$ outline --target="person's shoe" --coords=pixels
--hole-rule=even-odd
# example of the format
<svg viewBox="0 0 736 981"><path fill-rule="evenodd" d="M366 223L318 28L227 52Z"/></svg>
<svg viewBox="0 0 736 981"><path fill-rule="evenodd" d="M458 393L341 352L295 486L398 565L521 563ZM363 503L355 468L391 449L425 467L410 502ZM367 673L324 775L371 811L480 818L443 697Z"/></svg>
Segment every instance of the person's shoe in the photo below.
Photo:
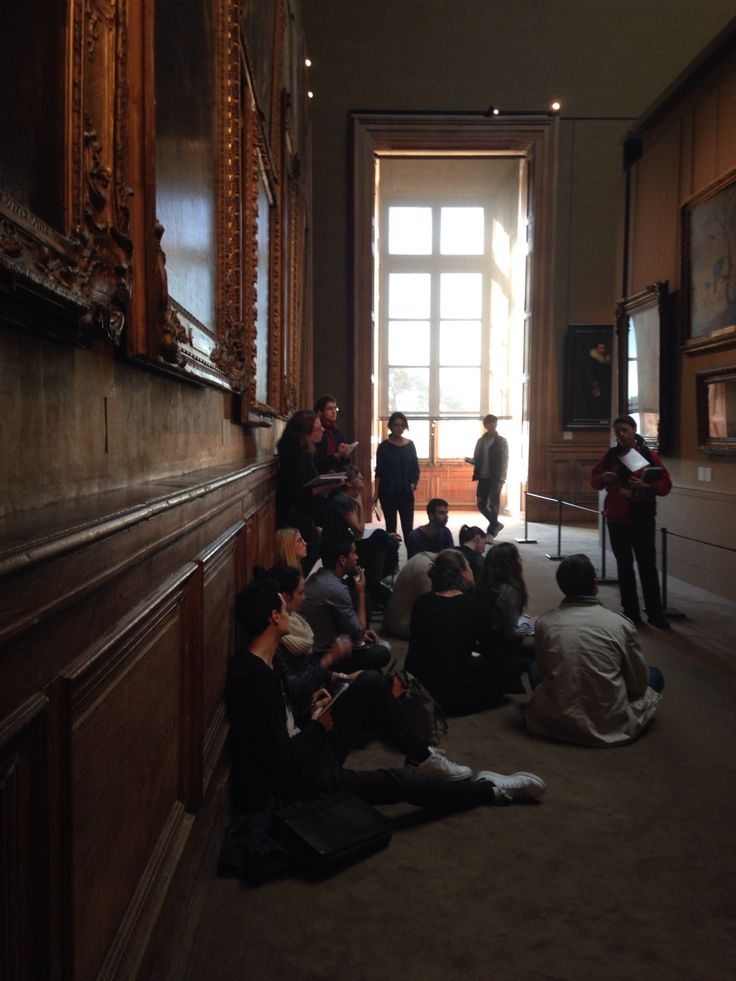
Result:
<svg viewBox="0 0 736 981"><path fill-rule="evenodd" d="M505 775L490 771L480 771L476 774L475 782L487 781L493 783L496 803L509 803L514 800L525 799L538 799L542 797L546 788L543 780L538 776L532 773L521 771L509 775Z"/></svg>
<svg viewBox="0 0 736 981"><path fill-rule="evenodd" d="M505 526L501 522L497 521L493 529L493 534L495 538Z"/></svg>
<svg viewBox="0 0 736 981"><path fill-rule="evenodd" d="M656 616L648 618L650 624L655 627L667 630L672 628L669 622L662 614Z"/></svg>
<svg viewBox="0 0 736 981"><path fill-rule="evenodd" d="M447 758L444 752L434 747L429 747L429 757L422 762L417 764L407 760L406 766L414 766L421 775L430 779L452 781L460 781L469 779L472 775L471 768L454 762Z"/></svg>

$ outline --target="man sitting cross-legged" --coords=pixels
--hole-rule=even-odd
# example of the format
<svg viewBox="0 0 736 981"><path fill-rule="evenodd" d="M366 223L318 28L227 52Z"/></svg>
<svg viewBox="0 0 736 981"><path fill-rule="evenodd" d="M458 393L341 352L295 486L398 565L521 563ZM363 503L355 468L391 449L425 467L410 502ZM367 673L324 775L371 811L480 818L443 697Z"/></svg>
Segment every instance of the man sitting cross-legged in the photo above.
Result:
<svg viewBox="0 0 736 981"><path fill-rule="evenodd" d="M323 653L329 650L339 635L349 635L353 647L352 654L342 663L345 673L363 669L380 670L389 663L390 649L381 643L377 634L368 627L366 608L366 579L358 564L355 540L340 541L328 540L323 542L320 550L323 566L307 580L302 614L314 631L314 652ZM355 596L355 605L347 582L348 577L352 582Z"/></svg>
<svg viewBox="0 0 736 981"><path fill-rule="evenodd" d="M636 627L625 615L605 609L596 597L597 587L594 568L586 555L578 554L563 559L556 572L557 581L565 597L559 607L536 620L535 642L537 662L529 670L530 677L536 686L526 712L527 727L531 732L583 745L612 746L632 741L643 731L655 713L665 683L660 671L646 666L640 647Z"/></svg>
<svg viewBox="0 0 736 981"><path fill-rule="evenodd" d="M427 504L428 523L418 527L413 530L406 541L407 557L410 558L420 552L425 551L438 552L446 548L452 548L454 543L451 531L447 527L449 512L449 504L445 499L433 498Z"/></svg>
<svg viewBox="0 0 736 981"><path fill-rule="evenodd" d="M300 729L296 727L274 661L279 642L289 629L286 605L273 580L265 579L253 583L239 598L237 613L248 646L234 656L228 667L225 696L230 723L228 742L231 764L232 803L235 812L240 813L278 806L296 797L305 800L325 792L347 789L373 804L406 802L439 811L449 811L489 804L541 797L545 790L543 781L533 774L521 772L508 776L481 770L473 780L437 780L423 776L417 767L354 772L339 765L327 736L333 725L332 712L325 710L330 697L324 689L315 693L310 720Z"/></svg>

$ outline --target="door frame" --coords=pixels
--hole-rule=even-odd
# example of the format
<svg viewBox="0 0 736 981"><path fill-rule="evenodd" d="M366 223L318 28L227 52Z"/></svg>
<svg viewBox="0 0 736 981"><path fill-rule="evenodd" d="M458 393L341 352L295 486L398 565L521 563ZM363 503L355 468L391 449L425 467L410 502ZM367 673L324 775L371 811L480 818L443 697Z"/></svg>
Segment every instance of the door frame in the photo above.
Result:
<svg viewBox="0 0 736 981"><path fill-rule="evenodd" d="M367 479L371 473L371 427L376 408L372 371L375 340L374 309L374 214L377 155L394 152L406 155L436 152L470 155L513 154L523 156L528 161L529 263L526 276L527 290L524 317L527 330L525 378L534 377L534 386L526 384L522 423L529 426L529 483L536 486L536 471L544 466L544 445L536 445L543 436L543 427L533 425L533 420L541 418L549 395L549 372L543 368L554 361L550 331L543 328L554 323L553 263L558 118L544 115L491 119L479 114L420 114L356 112L351 113L352 142L353 244L353 359L357 369L353 375L352 431L359 442L358 463Z"/></svg>

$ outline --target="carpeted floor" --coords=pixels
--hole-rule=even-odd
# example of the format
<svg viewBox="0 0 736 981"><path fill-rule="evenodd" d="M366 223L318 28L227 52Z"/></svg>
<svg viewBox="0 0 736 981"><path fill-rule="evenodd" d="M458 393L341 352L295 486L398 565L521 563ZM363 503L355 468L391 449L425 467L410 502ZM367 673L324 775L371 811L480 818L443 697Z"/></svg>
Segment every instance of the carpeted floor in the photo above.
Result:
<svg viewBox="0 0 736 981"><path fill-rule="evenodd" d="M543 741L527 734L520 726L521 695L485 713L453 720L443 746L451 758L479 768L536 770L548 784L542 804L487 808L420 823L397 830L388 849L320 884L287 879L255 888L215 876L215 859L225 813L222 807L188 888L177 884L181 915L146 976L194 981L242 979L444 979L448 978L555 979L652 979L656 981L736 979L735 948L736 659L732 637L736 631L736 604L670 579L669 603L688 615L667 632L644 626L640 634L646 657L663 670L667 686L654 724L638 743L612 750L589 749ZM532 614L538 614L560 602L554 576L556 564L545 556L557 551L556 529L534 524L529 532L539 543L521 545ZM586 551L600 569L600 552L595 531L564 531L562 552ZM398 765L399 755L377 742L351 755L350 766ZM606 606L618 609L617 587L603 584L600 595ZM498 540L521 537L523 526L509 524ZM464 516L450 522L455 533ZM608 574L616 568L609 555Z"/></svg>

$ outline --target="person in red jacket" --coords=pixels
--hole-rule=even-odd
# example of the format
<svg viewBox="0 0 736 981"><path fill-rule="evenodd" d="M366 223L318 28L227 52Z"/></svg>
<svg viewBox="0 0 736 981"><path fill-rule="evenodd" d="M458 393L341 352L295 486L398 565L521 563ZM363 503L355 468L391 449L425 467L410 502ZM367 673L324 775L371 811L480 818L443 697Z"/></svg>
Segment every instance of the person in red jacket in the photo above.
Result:
<svg viewBox="0 0 736 981"><path fill-rule="evenodd" d="M611 545L617 562L620 595L624 613L636 624L642 623L634 570L634 557L638 568L647 616L651 625L668 630L670 625L663 615L659 582L656 566L655 529L656 497L668 495L672 486L670 477L659 455L648 447L637 433L635 420L630 415L620 415L614 421L613 427L618 443L604 454L592 471L591 484L597 490L606 490L604 509Z"/></svg>

